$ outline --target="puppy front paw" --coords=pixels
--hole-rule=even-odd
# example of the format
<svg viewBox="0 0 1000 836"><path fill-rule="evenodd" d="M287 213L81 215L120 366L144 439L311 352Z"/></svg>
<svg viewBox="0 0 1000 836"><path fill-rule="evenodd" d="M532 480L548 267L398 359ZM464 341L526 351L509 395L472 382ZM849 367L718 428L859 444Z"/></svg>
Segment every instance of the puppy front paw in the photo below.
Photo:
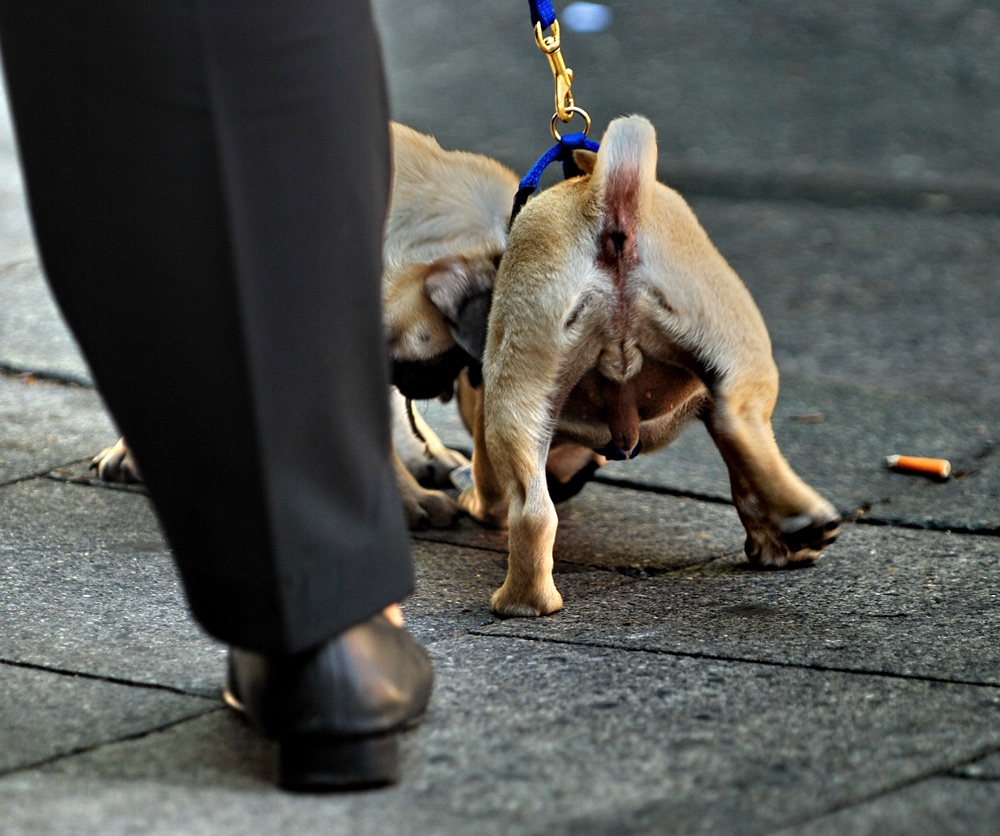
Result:
<svg viewBox="0 0 1000 836"><path fill-rule="evenodd" d="M90 464L90 468L95 471L99 479L109 482L139 483L143 481L140 471L133 455L123 436L116 444L103 450L94 457Z"/></svg>
<svg viewBox="0 0 1000 836"><path fill-rule="evenodd" d="M563 599L550 578L546 584L524 590L517 590L507 582L492 595L491 602L491 611L504 618L515 617L525 617L532 618L557 612L563 608Z"/></svg>
<svg viewBox="0 0 1000 836"><path fill-rule="evenodd" d="M431 451L417 463L406 462L407 467L419 484L429 488L446 488L451 486L450 476L453 471L469 464L469 460L462 454L457 451L442 447L431 455Z"/></svg>
<svg viewBox="0 0 1000 836"><path fill-rule="evenodd" d="M441 491L421 489L417 490L409 490L403 493L403 506L409 530L425 530L431 528L447 528L456 524L463 511L451 497Z"/></svg>
<svg viewBox="0 0 1000 836"><path fill-rule="evenodd" d="M748 526L748 534L745 545L745 551L752 567L764 569L793 568L812 564L824 548L834 542L839 535L841 516L826 502L824 507L811 512L787 516L775 524L766 524L758 526Z"/></svg>

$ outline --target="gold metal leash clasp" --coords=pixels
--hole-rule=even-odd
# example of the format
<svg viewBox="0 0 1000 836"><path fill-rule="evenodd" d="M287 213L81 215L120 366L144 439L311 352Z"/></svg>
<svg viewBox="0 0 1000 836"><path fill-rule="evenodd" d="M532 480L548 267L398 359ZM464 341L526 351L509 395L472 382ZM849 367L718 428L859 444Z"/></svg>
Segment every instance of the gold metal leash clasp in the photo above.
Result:
<svg viewBox="0 0 1000 836"><path fill-rule="evenodd" d="M565 123L571 122L575 113L581 114L586 122L585 135L590 129L590 118L582 109L575 107L572 92L573 71L568 68L561 52L560 26L557 20L552 20L550 36L544 35L541 22L536 23L534 28L536 43L548 59L555 81L555 101L556 109L551 128L553 135L558 141L559 137L555 124L557 119Z"/></svg>

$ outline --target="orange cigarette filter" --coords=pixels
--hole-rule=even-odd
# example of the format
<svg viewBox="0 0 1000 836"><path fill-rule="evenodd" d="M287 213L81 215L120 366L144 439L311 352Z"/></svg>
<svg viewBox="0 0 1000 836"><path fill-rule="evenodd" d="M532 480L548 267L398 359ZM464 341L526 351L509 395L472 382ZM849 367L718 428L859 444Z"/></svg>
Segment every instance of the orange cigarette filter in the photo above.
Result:
<svg viewBox="0 0 1000 836"><path fill-rule="evenodd" d="M892 455L885 458L886 465L895 470L903 472L922 474L932 476L943 480L948 478L951 473L951 463L945 459L930 458L901 455Z"/></svg>

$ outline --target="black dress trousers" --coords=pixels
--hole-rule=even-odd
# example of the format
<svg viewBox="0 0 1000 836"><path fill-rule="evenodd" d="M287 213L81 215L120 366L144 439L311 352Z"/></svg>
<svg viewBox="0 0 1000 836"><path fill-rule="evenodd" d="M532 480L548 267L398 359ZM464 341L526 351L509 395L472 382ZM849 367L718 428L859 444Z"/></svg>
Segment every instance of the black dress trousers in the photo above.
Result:
<svg viewBox="0 0 1000 836"><path fill-rule="evenodd" d="M407 537L389 458L387 371L380 310L380 241L390 173L386 96L379 47L366 0L0 0L0 45L36 237L46 275L116 421L137 458L181 574L194 614L209 632L229 643L262 652L292 653L317 644L405 596L413 585Z"/></svg>

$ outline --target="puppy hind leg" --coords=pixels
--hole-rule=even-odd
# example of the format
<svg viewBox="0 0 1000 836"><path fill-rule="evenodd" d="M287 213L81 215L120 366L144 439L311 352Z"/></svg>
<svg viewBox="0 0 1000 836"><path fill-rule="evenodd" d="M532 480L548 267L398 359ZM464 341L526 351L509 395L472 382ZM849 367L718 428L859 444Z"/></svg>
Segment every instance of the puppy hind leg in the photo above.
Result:
<svg viewBox="0 0 1000 836"><path fill-rule="evenodd" d="M536 372L532 376L524 366L495 376L506 396L500 400L487 382L486 406L488 419L486 443L496 470L497 481L509 503L509 548L507 576L501 588L492 596L491 605L494 612L502 616L534 617L555 612L562 608L562 598L553 581L553 548L558 522L556 511L548 490L546 466L553 434L547 416L556 411L558 382Z"/></svg>
<svg viewBox="0 0 1000 836"><path fill-rule="evenodd" d="M552 578L553 560L552 551L558 523L556 511L548 492L545 474L546 448L530 468L501 468L501 478L507 487L507 494L510 498L510 528L508 570L503 586L491 597L491 608L497 614L506 617L532 617L549 614L562 609L563 602Z"/></svg>
<svg viewBox="0 0 1000 836"><path fill-rule="evenodd" d="M729 469L734 501L747 533L745 550L752 565L764 568L777 568L811 563L825 547L835 540L839 532L840 517L835 508L796 475L779 450L769 421L777 395L776 374L748 382L732 382L716 387L713 406L706 418L708 429Z"/></svg>
<svg viewBox="0 0 1000 836"><path fill-rule="evenodd" d="M482 386L474 387L466 383L460 391L462 417L473 436L472 474L474 486L465 490L460 495L458 501L461 508L477 521L485 525L498 528L506 528L508 523L508 502L496 476L485 438L484 393Z"/></svg>

